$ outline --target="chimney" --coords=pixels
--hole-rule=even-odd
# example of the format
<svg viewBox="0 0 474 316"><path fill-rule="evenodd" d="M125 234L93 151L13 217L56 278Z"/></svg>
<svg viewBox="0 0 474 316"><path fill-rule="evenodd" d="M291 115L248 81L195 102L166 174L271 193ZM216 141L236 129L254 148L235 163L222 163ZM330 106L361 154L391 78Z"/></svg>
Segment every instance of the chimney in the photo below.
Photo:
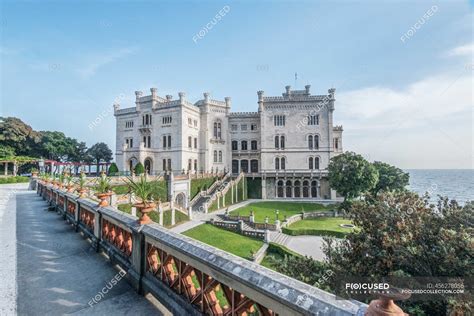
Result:
<svg viewBox="0 0 474 316"><path fill-rule="evenodd" d="M291 87L292 86L288 85L284 88L286 89L286 94L289 95L290 95L291 91Z"/></svg>
<svg viewBox="0 0 474 316"><path fill-rule="evenodd" d="M171 101L173 97L172 95L166 95L166 99L167 101Z"/></svg>
<svg viewBox="0 0 474 316"><path fill-rule="evenodd" d="M136 110L139 111L140 111L140 103L139 98L142 96L143 92L141 91L135 91L136 99Z"/></svg>
<svg viewBox="0 0 474 316"><path fill-rule="evenodd" d="M305 85L306 94L309 95L310 93L310 91L311 85Z"/></svg>

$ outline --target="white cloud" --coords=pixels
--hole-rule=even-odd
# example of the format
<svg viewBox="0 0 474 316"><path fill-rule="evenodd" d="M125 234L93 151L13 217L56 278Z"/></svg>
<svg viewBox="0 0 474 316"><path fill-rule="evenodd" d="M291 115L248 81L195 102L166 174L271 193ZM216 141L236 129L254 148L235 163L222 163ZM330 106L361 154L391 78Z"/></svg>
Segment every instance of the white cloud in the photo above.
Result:
<svg viewBox="0 0 474 316"><path fill-rule="evenodd" d="M95 56L92 61L87 64L76 69L77 73L84 78L88 78L96 74L99 68L119 60L127 56L136 52L138 48L134 47L129 47L125 48L121 48L110 53L103 54L98 56Z"/></svg>
<svg viewBox="0 0 474 316"><path fill-rule="evenodd" d="M439 74L408 84L405 88L397 89L392 87L376 86L368 87L336 94L336 110L334 123L344 125L344 150L352 150L371 157L371 160L382 160L406 168L471 168L473 161L471 152L472 142L472 113L473 107L472 92L473 82L468 69L462 69L461 73Z"/></svg>
<svg viewBox="0 0 474 316"><path fill-rule="evenodd" d="M461 56L467 56L472 58L474 54L474 43L470 43L468 44L456 47L450 50L445 54L450 57Z"/></svg>

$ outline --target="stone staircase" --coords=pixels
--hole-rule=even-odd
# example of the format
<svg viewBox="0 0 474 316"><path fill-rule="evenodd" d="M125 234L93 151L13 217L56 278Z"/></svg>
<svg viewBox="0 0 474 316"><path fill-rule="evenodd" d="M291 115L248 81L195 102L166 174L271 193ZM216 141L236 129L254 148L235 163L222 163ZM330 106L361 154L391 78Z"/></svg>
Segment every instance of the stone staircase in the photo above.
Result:
<svg viewBox="0 0 474 316"><path fill-rule="evenodd" d="M271 232L270 235L270 242L273 242L283 246L286 246L290 238L290 236L279 232Z"/></svg>

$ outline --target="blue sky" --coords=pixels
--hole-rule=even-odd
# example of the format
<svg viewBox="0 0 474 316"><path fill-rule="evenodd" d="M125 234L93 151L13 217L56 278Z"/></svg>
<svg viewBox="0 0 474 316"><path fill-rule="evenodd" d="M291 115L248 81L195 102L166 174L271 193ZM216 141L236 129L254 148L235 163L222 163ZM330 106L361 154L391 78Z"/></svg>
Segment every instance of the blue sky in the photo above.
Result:
<svg viewBox="0 0 474 316"><path fill-rule="evenodd" d="M472 127L473 4L466 1L433 2L429 1L225 1L147 2L129 1L67 1L43 2L2 1L0 25L1 95L1 116L18 116L36 129L58 130L91 144L103 140L115 149L115 122L111 110L113 102L120 99L121 107L133 106L135 89L149 92L149 87L157 87L159 95L172 94L176 99L178 91L184 91L192 102L197 101L206 90L217 100L231 95L234 111L256 111L256 90L264 90L267 95L280 95L287 84L295 86L294 73L298 72L297 89L311 83L313 94L324 94L332 86L336 88L335 123L344 125L344 148L361 153L370 160L382 160L406 168L473 168ZM227 5L230 11L202 38L194 42L193 37ZM408 38L407 33L430 9L435 12ZM91 129L90 125L99 116L102 121Z"/></svg>

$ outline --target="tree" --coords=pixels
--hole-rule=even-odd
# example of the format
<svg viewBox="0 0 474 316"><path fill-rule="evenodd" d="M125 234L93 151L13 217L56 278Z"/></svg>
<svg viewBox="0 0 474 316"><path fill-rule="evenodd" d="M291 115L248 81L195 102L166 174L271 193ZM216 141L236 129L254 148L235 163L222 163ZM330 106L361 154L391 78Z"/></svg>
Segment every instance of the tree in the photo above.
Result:
<svg viewBox="0 0 474 316"><path fill-rule="evenodd" d="M109 176L117 175L119 172L117 165L114 163L112 163L109 168L108 171Z"/></svg>
<svg viewBox="0 0 474 316"><path fill-rule="evenodd" d="M56 131L41 131L40 134L41 135L40 148L39 150L42 156L52 160L63 161L73 161L75 156L77 156L78 141L74 138L66 137L64 133Z"/></svg>
<svg viewBox="0 0 474 316"><path fill-rule="evenodd" d="M21 120L17 118L13 117L0 117L0 147L8 147L14 150L14 155L33 156L32 149L40 141L40 137L39 133L34 131L30 126L26 124Z"/></svg>
<svg viewBox="0 0 474 316"><path fill-rule="evenodd" d="M394 166L390 165L386 163L376 161L372 164L378 172L378 180L375 186L371 191L374 195L381 191L399 191L404 190L409 183L409 174L398 168Z"/></svg>
<svg viewBox="0 0 474 316"><path fill-rule="evenodd" d="M420 197L415 193L407 191L381 192L376 197L354 202L348 214L358 229L347 235L346 239L331 246L327 239L324 249L331 270L337 275L349 275L373 278L380 281L382 277L393 276L418 277L435 277L439 276L462 277L472 276L474 272L472 242L474 227L472 214L474 206L473 202L461 206L455 200L450 201L446 198L440 198L437 206L429 204L428 196ZM399 304L411 314L419 308L426 314L417 315L447 315L448 301L440 301L415 304L404 302Z"/></svg>
<svg viewBox="0 0 474 316"><path fill-rule="evenodd" d="M145 171L143 164L140 163L142 162L138 162L135 167L134 170L134 171L136 175L140 175L144 173Z"/></svg>
<svg viewBox="0 0 474 316"><path fill-rule="evenodd" d="M377 182L378 177L377 172L374 166L363 158L362 156L352 152L347 152L332 158L329 164L329 178L330 186L344 196L344 205L346 205L346 201L349 201L372 189Z"/></svg>
<svg viewBox="0 0 474 316"><path fill-rule="evenodd" d="M101 161L105 162L109 162L111 161L113 157L113 153L112 152L106 144L102 142L99 142L90 147L88 151L87 149L87 154L91 156L94 162L95 160L97 167L97 173L99 173L99 165Z"/></svg>

